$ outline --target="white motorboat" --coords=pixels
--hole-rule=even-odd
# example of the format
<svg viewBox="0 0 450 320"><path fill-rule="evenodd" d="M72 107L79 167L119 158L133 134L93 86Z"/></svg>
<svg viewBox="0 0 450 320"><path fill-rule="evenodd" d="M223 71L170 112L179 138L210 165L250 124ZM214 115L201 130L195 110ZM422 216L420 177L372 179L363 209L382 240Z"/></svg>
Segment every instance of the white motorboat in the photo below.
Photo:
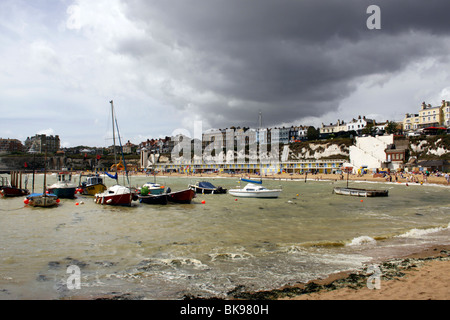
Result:
<svg viewBox="0 0 450 320"><path fill-rule="evenodd" d="M283 190L281 189L268 189L260 185L256 185L252 183L248 183L244 188L240 189L231 189L229 190L229 194L239 197L263 198L277 198L281 192Z"/></svg>

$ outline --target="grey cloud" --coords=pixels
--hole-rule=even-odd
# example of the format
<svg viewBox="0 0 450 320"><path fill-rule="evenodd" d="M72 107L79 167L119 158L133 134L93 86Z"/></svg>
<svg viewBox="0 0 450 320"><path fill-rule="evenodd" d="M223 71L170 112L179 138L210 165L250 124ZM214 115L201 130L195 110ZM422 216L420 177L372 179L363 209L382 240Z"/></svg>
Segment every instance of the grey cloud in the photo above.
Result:
<svg viewBox="0 0 450 320"><path fill-rule="evenodd" d="M149 37L147 41L128 39L123 41L118 48L119 53L138 58L143 72L157 69L173 88L167 98L182 108L191 103L192 112L199 114L213 127L228 127L232 125L255 125L259 110L263 112L266 125L294 122L306 117L318 117L338 108L340 101L353 92L355 79L369 75L400 72L410 63L426 57L442 55L443 36L450 28L445 16L450 4L443 0L421 1L362 1L358 0L338 1L327 0L323 1L268 1L217 0L151 1L135 0L127 4L129 18L143 25ZM367 7L372 4L378 4L382 10L382 29L374 31L366 29ZM174 93L180 83L187 88L183 95ZM196 99L205 93L214 99Z"/></svg>

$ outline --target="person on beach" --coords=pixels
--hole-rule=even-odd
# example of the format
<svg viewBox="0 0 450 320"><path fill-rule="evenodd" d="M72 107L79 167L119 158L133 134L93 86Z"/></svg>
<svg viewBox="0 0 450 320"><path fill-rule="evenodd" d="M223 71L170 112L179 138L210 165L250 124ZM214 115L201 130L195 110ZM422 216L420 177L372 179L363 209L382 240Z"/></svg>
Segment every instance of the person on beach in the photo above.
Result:
<svg viewBox="0 0 450 320"><path fill-rule="evenodd" d="M450 184L450 176L447 172L444 176L447 182L447 186L448 185Z"/></svg>

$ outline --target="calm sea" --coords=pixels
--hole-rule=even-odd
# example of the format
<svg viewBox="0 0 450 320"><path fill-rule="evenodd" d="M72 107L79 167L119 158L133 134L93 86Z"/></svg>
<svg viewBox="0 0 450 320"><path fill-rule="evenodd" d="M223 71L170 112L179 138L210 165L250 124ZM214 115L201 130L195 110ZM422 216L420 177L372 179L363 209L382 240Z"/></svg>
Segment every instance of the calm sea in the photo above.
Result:
<svg viewBox="0 0 450 320"><path fill-rule="evenodd" d="M132 207L114 207L95 204L92 197L80 196L75 200L62 199L59 207L43 209L24 206L23 198L0 199L0 299L47 299L94 298L107 295L128 295L133 298L156 299L181 299L186 295L206 297L226 297L226 293L242 286L246 290L266 290L318 278L336 272L360 267L374 259L396 256L408 252L417 246L433 244L450 244L450 187L387 183L350 183L354 186L389 190L389 198L362 198L341 196L332 193L333 187L346 185L345 181L293 181L266 180L263 185L269 188L283 187L283 191L279 199L237 199L230 195L198 195L191 204L146 205L135 202ZM218 178L212 179L161 177L156 181L175 191L185 188L192 182L206 180L228 189L238 186L237 178ZM71 275L68 266L77 266L80 271L80 290L69 286ZM153 177L131 177L131 184L137 186L149 181L153 181ZM37 190L41 191L42 175L35 184ZM47 180L49 184L54 182L55 176L48 175Z"/></svg>

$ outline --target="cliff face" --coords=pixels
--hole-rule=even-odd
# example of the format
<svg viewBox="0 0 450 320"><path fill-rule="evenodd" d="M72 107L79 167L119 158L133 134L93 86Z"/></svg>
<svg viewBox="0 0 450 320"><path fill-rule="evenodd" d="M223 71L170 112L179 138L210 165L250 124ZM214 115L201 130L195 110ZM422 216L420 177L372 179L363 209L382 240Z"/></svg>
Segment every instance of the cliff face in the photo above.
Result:
<svg viewBox="0 0 450 320"><path fill-rule="evenodd" d="M440 136L429 137L426 139L411 139L410 141L409 148L412 156L415 156L419 159L427 160L430 159L443 159L450 160L450 135Z"/></svg>
<svg viewBox="0 0 450 320"><path fill-rule="evenodd" d="M336 139L338 140L324 141L317 141L309 143L307 142L294 143L289 146L289 154L288 161L293 161L311 159L349 159L349 148L352 144L351 139Z"/></svg>

